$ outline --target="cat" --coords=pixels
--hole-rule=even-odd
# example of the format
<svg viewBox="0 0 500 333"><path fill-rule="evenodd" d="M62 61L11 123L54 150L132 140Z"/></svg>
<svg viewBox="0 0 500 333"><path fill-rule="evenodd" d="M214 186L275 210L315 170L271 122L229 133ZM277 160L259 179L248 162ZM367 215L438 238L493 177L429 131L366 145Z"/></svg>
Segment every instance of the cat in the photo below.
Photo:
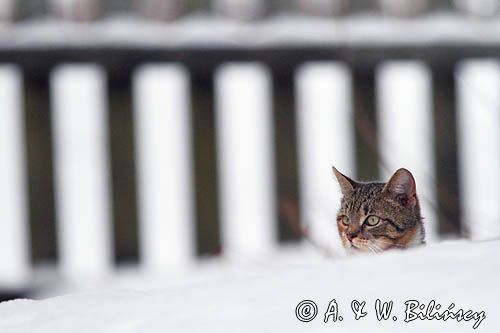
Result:
<svg viewBox="0 0 500 333"><path fill-rule="evenodd" d="M387 183L371 182L364 183L355 181L344 175L333 166L333 172L339 183L342 195L340 208L337 215L337 226L342 243L348 254L354 254L366 252L376 253L391 249L405 249L420 245L425 244L425 232L416 190L416 185L412 174L407 170L403 168L396 171Z"/></svg>

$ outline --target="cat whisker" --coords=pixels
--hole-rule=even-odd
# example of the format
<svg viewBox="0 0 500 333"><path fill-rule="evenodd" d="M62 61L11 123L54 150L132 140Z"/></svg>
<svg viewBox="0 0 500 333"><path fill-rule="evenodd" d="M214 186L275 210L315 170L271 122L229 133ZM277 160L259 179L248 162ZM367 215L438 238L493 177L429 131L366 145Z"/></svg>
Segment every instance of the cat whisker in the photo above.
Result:
<svg viewBox="0 0 500 333"><path fill-rule="evenodd" d="M374 244L369 244L367 245L368 249L369 249L374 253L378 253L382 251L379 247Z"/></svg>
<svg viewBox="0 0 500 333"><path fill-rule="evenodd" d="M388 244L392 246L393 247L405 248L402 245L387 241L379 239L376 241L383 244Z"/></svg>

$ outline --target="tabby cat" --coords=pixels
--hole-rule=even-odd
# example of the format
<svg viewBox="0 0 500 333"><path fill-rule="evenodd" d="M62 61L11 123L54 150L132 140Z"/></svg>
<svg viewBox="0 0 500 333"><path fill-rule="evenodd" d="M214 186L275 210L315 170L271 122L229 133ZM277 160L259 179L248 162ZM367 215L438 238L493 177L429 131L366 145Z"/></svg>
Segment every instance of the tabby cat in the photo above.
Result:
<svg viewBox="0 0 500 333"><path fill-rule="evenodd" d="M425 236L416 189L415 181L411 173L403 168L396 171L387 183L370 182L366 183L357 182L344 175L333 167L333 171L339 183L342 194L341 205L337 217L337 227L344 247L349 254L364 252L379 252L391 249L405 249L425 243Z"/></svg>

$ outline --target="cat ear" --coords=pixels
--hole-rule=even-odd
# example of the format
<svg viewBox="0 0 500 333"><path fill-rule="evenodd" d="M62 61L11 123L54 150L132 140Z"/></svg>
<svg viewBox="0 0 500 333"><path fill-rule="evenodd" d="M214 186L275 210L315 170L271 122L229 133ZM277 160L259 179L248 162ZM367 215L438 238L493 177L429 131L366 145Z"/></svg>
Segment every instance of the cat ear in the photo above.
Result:
<svg viewBox="0 0 500 333"><path fill-rule="evenodd" d="M357 183L348 177L339 172L336 168L332 166L332 169L335 176L336 177L341 189L343 196L346 196L352 193L357 184Z"/></svg>
<svg viewBox="0 0 500 333"><path fill-rule="evenodd" d="M386 191L392 194L399 200L402 205L410 208L414 206L416 202L416 186L415 181L412 174L406 169L402 168L397 170L384 187L384 191Z"/></svg>

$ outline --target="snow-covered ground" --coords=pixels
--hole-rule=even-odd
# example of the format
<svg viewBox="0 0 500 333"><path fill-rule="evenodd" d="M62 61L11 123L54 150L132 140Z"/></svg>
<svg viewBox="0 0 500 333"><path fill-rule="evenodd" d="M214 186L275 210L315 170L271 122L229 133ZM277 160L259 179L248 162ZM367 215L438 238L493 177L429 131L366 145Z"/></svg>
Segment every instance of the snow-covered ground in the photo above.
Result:
<svg viewBox="0 0 500 333"><path fill-rule="evenodd" d="M248 261L241 264L220 262L202 266L188 276L164 280L163 286L151 284L151 289L143 288L132 290L124 284L115 283L113 289L62 296L38 301L30 300L16 300L0 304L0 332L175 332L319 332L336 330L344 332L361 332L368 329L372 332L472 332L474 324L478 323L477 332L497 332L500 327L500 261L497 256L500 251L500 240L481 242L454 241L403 252L395 252L373 256L364 256L342 259L322 259L295 251L271 257L264 261ZM469 321L446 320L416 320L405 322L407 300L415 300L426 305L432 300L441 305L440 313L454 303L453 313L459 309L470 310L478 317ZM313 300L318 306L318 316L310 322L300 322L295 315L296 306L303 300ZM392 312L388 320L377 321L374 305L378 298L383 302L394 301ZM342 320L323 322L325 312L334 298ZM351 305L352 300L365 301L365 317L355 320Z"/></svg>

